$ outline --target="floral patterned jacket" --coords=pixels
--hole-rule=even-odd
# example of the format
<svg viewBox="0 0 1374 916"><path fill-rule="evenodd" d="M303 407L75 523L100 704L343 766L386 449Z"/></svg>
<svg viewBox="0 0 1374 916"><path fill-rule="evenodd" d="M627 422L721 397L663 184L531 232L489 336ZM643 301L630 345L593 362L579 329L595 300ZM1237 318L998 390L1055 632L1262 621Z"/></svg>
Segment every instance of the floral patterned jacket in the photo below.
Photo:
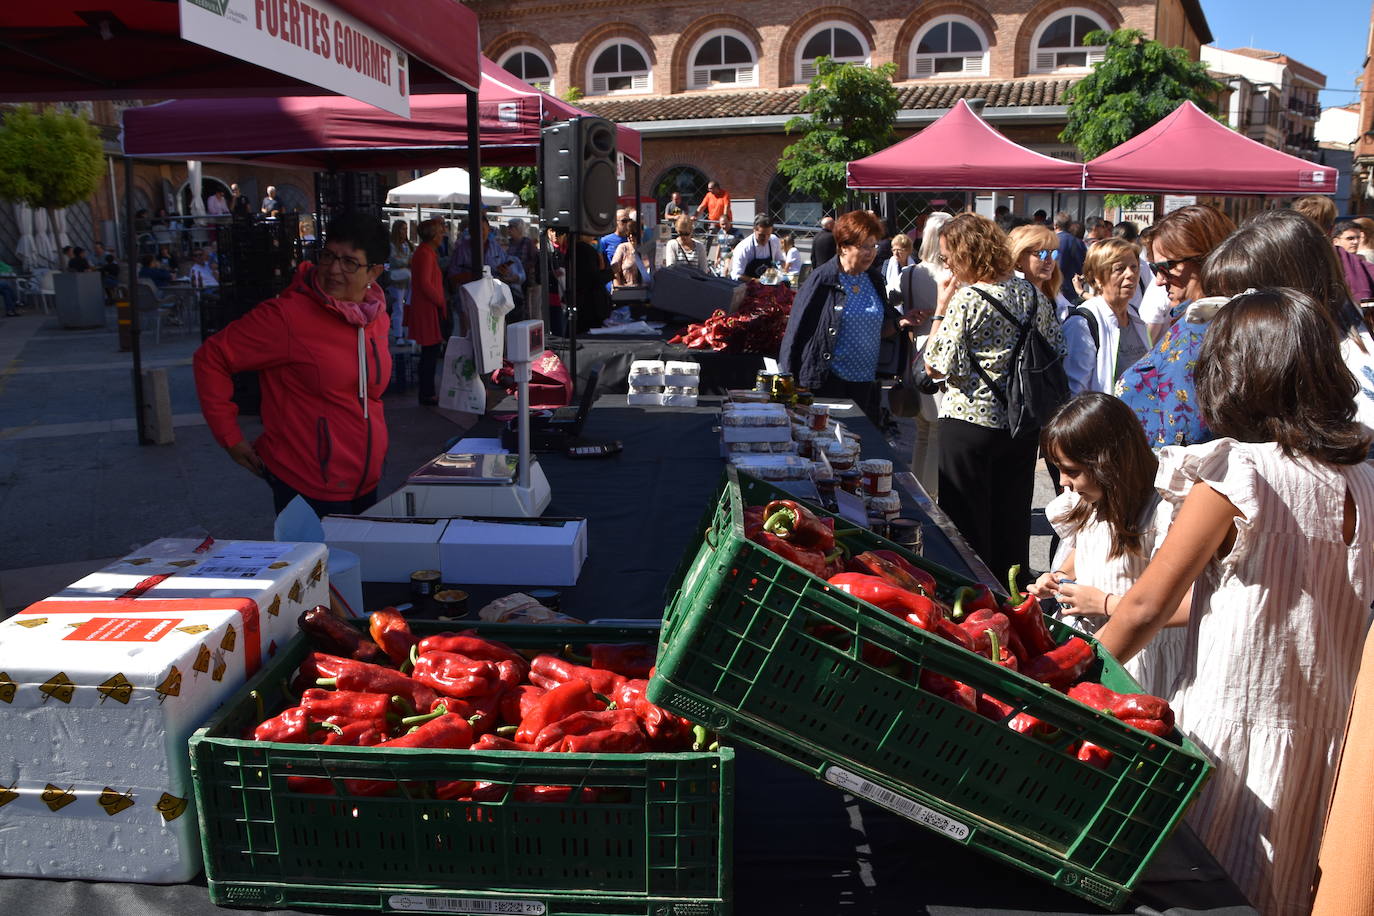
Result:
<svg viewBox="0 0 1374 916"><path fill-rule="evenodd" d="M1117 383L1116 394L1137 414L1151 448L1191 445L1211 441L1215 436L1204 422L1198 407L1194 383L1194 372L1206 329L1216 309L1189 307L1182 311L1175 310L1175 321L1150 350L1123 373ZM1202 305L1206 300L1200 300L1193 305Z"/></svg>

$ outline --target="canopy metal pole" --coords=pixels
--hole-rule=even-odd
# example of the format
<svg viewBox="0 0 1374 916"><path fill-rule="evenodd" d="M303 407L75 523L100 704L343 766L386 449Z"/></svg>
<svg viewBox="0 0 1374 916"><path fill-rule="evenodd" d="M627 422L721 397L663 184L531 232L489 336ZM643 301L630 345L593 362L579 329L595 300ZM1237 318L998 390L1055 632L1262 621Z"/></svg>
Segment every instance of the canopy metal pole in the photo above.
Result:
<svg viewBox="0 0 1374 916"><path fill-rule="evenodd" d="M478 102L478 93L471 89L465 89L465 108L466 116L470 205L469 226L473 271L480 278L483 273L483 243L479 223L482 217L482 203L480 193L480 132Z"/></svg>
<svg viewBox="0 0 1374 916"><path fill-rule="evenodd" d="M152 444L146 432L144 404L144 389L142 376L140 315L138 305L138 257L136 228L134 222L134 160L126 156L124 160L125 192L125 242L128 267L128 283L127 290L130 302L129 314L132 363L134 404L137 440L140 445Z"/></svg>

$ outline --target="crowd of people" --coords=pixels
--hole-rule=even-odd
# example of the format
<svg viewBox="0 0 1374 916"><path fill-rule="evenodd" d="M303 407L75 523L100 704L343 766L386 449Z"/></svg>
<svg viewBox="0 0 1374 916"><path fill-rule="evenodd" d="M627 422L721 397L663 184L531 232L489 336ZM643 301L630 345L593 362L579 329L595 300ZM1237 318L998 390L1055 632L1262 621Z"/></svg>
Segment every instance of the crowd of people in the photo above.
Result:
<svg viewBox="0 0 1374 916"><path fill-rule="evenodd" d="M1332 782L1363 784L1370 756L1341 763L1341 750L1374 600L1374 543L1367 530L1374 513L1374 342L1360 304L1371 299L1370 238L1355 221L1338 221L1330 198L1312 197L1252 216L1239 227L1214 207L1191 206L1172 212L1147 230L1090 220L1079 240L1065 212L1052 220L934 214L925 222L918 252L907 234L893 237L891 258L875 265L882 225L867 211L842 214L831 229L837 254L817 267L797 295L779 365L817 394L849 397L871 408L876 399L878 345L894 333L905 334L909 364L891 406L918 418L912 468L972 547L994 569L1026 569L1036 464L1043 459L1060 494L1045 510L1061 541L1050 566L1029 587L1097 636L1149 692L1171 699L1182 727L1218 765L1216 774L1189 815L1190 824L1261 913L1308 913ZM1034 337L1063 359L1062 406L1041 424L1018 429L1007 398L1021 349Z"/></svg>

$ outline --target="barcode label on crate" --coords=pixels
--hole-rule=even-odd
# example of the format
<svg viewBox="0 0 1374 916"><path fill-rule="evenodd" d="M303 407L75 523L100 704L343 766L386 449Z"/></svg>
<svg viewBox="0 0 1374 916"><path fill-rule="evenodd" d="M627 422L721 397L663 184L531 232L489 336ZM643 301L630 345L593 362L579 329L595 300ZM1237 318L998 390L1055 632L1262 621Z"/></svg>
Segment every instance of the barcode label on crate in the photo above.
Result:
<svg viewBox="0 0 1374 916"><path fill-rule="evenodd" d="M264 575L266 569L260 566L228 564L226 563L205 563L187 572L183 576L190 577L221 578L257 578Z"/></svg>
<svg viewBox="0 0 1374 916"><path fill-rule="evenodd" d="M838 766L830 766L825 773L825 780L838 787L889 809L909 819L943 833L957 840L965 840L970 834L969 827L909 798L902 796Z"/></svg>
<svg viewBox="0 0 1374 916"><path fill-rule="evenodd" d="M501 900L480 898L443 897L412 895L392 895L388 901L390 908L398 911L473 914L509 914L513 916L545 916L547 909L544 903L531 900Z"/></svg>

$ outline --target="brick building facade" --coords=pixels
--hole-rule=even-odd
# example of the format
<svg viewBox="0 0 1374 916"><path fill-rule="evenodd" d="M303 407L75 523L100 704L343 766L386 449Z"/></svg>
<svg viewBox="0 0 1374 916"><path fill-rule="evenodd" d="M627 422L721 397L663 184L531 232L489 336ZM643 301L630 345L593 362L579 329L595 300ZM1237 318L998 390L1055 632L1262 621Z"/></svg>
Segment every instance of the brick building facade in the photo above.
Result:
<svg viewBox="0 0 1374 916"><path fill-rule="evenodd" d="M789 197L776 177L776 162L790 141L782 125L794 115L818 56L873 65L895 63L900 106L896 127L903 137L935 119L960 98L985 98L984 116L1012 139L1049 154L1073 158L1073 150L1056 138L1066 119L1065 91L1101 57L1101 49L1082 46L1081 37L1091 30L1126 28L1186 49L1194 58L1211 36L1197 0L941 0L919 5L882 0L817 5L761 0L740 0L722 11L674 0L625 5L593 0L467 0L478 14L484 53L521 77L561 95L573 87L585 95L578 105L644 133L643 193L663 199L671 186L694 192L708 176L721 181L748 210L777 209Z"/></svg>

